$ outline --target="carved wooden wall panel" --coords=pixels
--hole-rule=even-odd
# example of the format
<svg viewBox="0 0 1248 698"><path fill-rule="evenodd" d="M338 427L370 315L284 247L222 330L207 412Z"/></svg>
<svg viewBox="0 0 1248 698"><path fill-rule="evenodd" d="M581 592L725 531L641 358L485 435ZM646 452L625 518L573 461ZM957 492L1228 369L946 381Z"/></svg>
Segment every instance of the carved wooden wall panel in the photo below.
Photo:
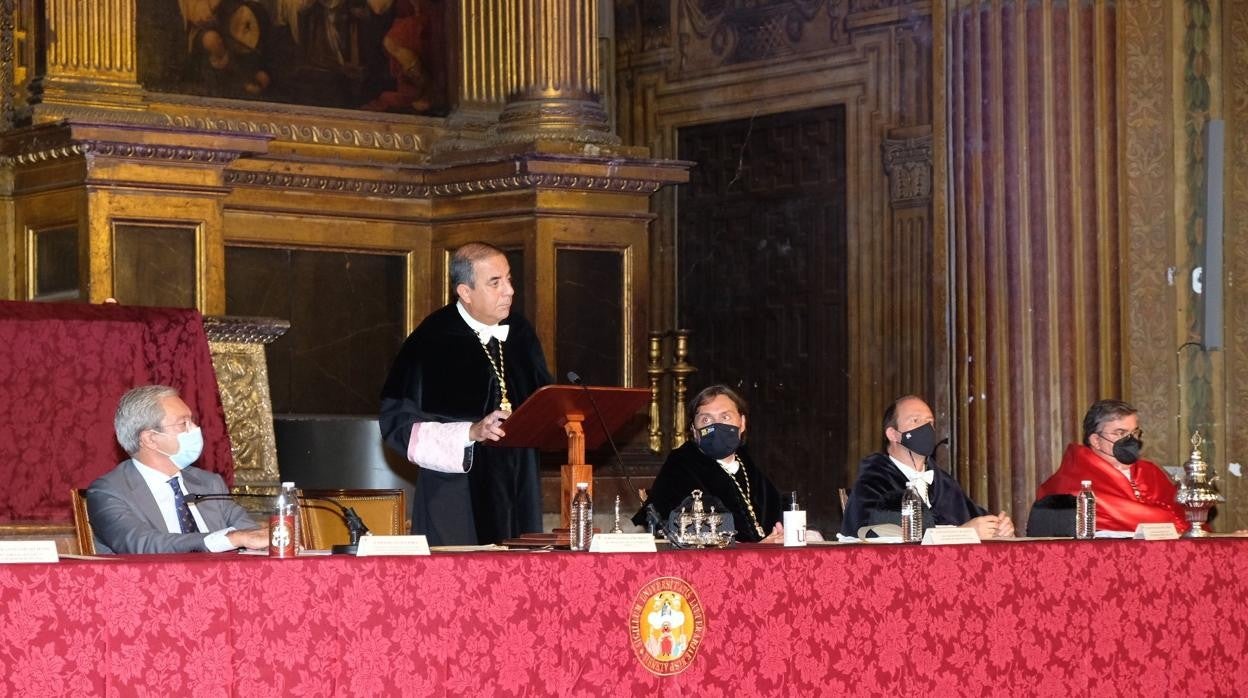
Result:
<svg viewBox="0 0 1248 698"><path fill-rule="evenodd" d="M829 456L846 451L848 400L846 314L845 111L836 106L681 129L678 155L700 163L679 201L680 324L693 330L699 369L689 393L718 381L739 388L752 406L748 430L754 454L780 488L798 489L809 504L812 526L826 527L840 514L829 494L846 483L845 463Z"/></svg>

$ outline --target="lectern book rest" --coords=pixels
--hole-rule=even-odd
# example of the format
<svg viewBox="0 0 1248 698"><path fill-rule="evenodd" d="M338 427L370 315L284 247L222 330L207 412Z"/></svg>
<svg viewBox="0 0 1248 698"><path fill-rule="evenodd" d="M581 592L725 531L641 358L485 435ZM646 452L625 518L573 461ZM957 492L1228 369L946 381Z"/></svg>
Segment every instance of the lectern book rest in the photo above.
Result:
<svg viewBox="0 0 1248 698"><path fill-rule="evenodd" d="M530 534L503 542L507 545L532 547L567 546L569 541L567 529L570 515L570 501L576 482L590 482L591 497L593 489L592 465L585 463L585 450L596 448L606 442L608 432L613 436L639 412L647 406L650 395L649 389L643 388L550 385L539 389L515 410L503 426L507 436L497 442L486 442L489 446L533 448L543 451L567 450L567 459L561 469L561 528L552 533Z"/></svg>

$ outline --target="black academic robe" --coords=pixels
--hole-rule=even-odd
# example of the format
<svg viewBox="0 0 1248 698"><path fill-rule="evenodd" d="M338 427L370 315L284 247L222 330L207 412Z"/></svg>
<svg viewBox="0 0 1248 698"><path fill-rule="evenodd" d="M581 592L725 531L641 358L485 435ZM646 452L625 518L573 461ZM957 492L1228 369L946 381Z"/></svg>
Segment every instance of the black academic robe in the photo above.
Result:
<svg viewBox="0 0 1248 698"><path fill-rule="evenodd" d="M660 470L649 492L648 502L653 504L663 521L696 489L715 497L732 513L738 540L756 543L760 538L755 531L744 500L731 478L718 462L703 453L694 442L688 441L670 453ZM737 452L748 479L755 512L766 536L782 517L782 503L778 491L750 456L746 447L743 443ZM633 520L639 525L645 525L644 513L639 513Z"/></svg>
<svg viewBox="0 0 1248 698"><path fill-rule="evenodd" d="M477 337L452 303L430 314L405 341L392 366L381 395L380 428L386 444L406 457L412 425L416 422L475 422L499 407L498 380ZM494 544L523 533L542 531L542 512L537 451L530 449L504 448L474 444L471 468L466 475L419 470L412 509L412 532L426 535L431 545ZM552 382L541 347L532 325L514 311L502 324L510 325L508 340L503 345L508 397L514 410L537 389Z"/></svg>
<svg viewBox="0 0 1248 698"><path fill-rule="evenodd" d="M859 527L884 523L900 523L901 500L906 488L907 478L885 453L873 453L860 462L858 478L850 493L841 530L842 534L857 537ZM968 498L956 480L929 461L928 467L934 471L934 481L927 491L931 507L924 507L924 528L934 525L960 525L973 518L986 515L987 511L977 505Z"/></svg>

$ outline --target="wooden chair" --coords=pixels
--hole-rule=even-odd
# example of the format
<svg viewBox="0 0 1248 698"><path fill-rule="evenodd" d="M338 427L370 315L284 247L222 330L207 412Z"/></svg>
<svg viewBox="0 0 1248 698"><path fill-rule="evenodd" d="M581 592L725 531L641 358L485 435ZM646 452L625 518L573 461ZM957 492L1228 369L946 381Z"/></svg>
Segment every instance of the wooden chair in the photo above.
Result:
<svg viewBox="0 0 1248 698"><path fill-rule="evenodd" d="M327 498L354 509L372 533L379 535L407 535L410 530L410 522L407 518L406 493L401 489L312 489L300 491L304 499L300 511L303 541L306 548L316 550L330 549L333 545L346 545L349 541L348 531L338 509L328 502L317 501L316 498Z"/></svg>
<svg viewBox="0 0 1248 698"><path fill-rule="evenodd" d="M844 515L847 509L849 494L849 490L846 488L838 488L838 495L842 510L842 514Z"/></svg>
<svg viewBox="0 0 1248 698"><path fill-rule="evenodd" d="M89 519L86 497L87 489L71 489L70 493L76 538L79 555L96 555L93 531Z"/></svg>

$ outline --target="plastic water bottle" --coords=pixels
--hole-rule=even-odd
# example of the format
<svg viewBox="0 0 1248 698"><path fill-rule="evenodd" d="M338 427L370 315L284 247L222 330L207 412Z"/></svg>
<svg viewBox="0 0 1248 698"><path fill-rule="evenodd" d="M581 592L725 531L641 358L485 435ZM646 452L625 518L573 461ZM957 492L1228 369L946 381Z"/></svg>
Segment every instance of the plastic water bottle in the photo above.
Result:
<svg viewBox="0 0 1248 698"><path fill-rule="evenodd" d="M922 541L924 528L923 515L923 501L917 489L916 482L907 482L907 488L901 501L901 525L903 542L912 543L918 543Z"/></svg>
<svg viewBox="0 0 1248 698"><path fill-rule="evenodd" d="M579 482L576 486L576 492L571 503L570 521L571 535L571 550L577 551L589 549L593 533L593 505L588 491L589 483Z"/></svg>
<svg viewBox="0 0 1248 698"><path fill-rule="evenodd" d="M269 524L269 557L292 558L296 557L298 536L297 496L293 482L284 482L275 500Z"/></svg>
<svg viewBox="0 0 1248 698"><path fill-rule="evenodd" d="M1077 496L1075 518L1075 538L1085 540L1094 538L1096 530L1096 499L1091 487L1091 481L1084 479L1081 483L1081 489Z"/></svg>

